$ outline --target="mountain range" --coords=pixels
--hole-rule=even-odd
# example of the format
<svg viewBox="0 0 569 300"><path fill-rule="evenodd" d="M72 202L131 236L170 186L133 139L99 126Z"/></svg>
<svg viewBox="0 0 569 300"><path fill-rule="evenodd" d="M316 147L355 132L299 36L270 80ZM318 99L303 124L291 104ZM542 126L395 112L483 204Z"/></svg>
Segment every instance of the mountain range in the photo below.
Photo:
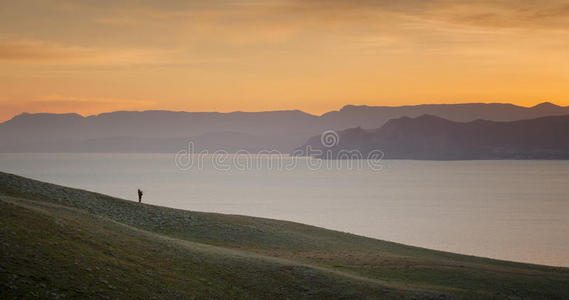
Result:
<svg viewBox="0 0 569 300"><path fill-rule="evenodd" d="M533 119L507 122L491 121L481 119L468 122L457 122L430 115L424 115L416 118L404 117L391 120L378 129L368 130L357 127L338 132L332 143L325 143L320 135L312 137L301 149L320 150L315 156L320 158L337 159L360 158L354 155L361 154L361 158L367 158L373 150L387 159L462 160L485 159L569 159L569 115L563 116L552 116Z"/></svg>
<svg viewBox="0 0 569 300"><path fill-rule="evenodd" d="M211 152L221 149L230 152L241 150L256 152L260 150L277 150L283 152L289 152L306 142L309 137L329 129L340 130L357 127L372 129L381 127L390 120L405 117L416 117L427 114L458 122L467 122L479 119L495 121L511 121L535 118L546 116L569 115L569 108L546 102L532 107L525 107L499 103L441 104L391 107L387 106L360 106L348 105L337 111L332 111L319 116L306 113L298 110L257 112L234 112L228 113L206 112L152 111L119 111L84 117L78 114L24 113L0 124L0 152L176 152L184 148L191 139L194 143L196 151L207 150Z"/></svg>

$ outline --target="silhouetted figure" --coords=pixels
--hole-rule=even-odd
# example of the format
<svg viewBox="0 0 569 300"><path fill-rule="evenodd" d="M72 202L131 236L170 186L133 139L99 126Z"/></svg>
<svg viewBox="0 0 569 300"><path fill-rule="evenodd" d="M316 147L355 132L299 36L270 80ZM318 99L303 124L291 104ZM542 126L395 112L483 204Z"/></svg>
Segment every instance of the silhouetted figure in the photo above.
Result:
<svg viewBox="0 0 569 300"><path fill-rule="evenodd" d="M141 202L141 200L143 195L143 191L139 189L138 190L138 199L140 204Z"/></svg>

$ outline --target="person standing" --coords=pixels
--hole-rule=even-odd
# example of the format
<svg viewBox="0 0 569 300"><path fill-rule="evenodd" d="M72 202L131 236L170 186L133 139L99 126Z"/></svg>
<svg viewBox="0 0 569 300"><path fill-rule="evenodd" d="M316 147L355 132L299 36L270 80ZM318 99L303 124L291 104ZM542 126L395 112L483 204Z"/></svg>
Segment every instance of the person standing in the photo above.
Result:
<svg viewBox="0 0 569 300"><path fill-rule="evenodd" d="M139 189L138 190L138 199L140 204L141 202L141 200L143 195L143 191Z"/></svg>

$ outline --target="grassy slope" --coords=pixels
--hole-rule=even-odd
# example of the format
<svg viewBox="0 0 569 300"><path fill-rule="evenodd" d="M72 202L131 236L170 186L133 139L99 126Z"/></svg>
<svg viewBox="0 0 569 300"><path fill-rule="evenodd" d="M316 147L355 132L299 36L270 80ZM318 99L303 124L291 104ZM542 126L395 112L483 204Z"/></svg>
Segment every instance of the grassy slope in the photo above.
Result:
<svg viewBox="0 0 569 300"><path fill-rule="evenodd" d="M569 299L569 269L514 263L453 254L402 245L290 222L241 216L193 212L135 203L99 194L40 182L0 172L0 296L65 296L93 295L114 298L133 294L146 297L214 297L218 298L327 297L361 298L365 295L372 297L431 297L443 295L451 297L482 298L495 297Z"/></svg>

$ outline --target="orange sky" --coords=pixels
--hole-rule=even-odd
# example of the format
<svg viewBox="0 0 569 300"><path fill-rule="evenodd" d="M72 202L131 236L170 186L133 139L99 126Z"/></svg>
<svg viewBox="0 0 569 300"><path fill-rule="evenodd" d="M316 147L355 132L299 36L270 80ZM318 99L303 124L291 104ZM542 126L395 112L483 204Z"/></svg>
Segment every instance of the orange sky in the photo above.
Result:
<svg viewBox="0 0 569 300"><path fill-rule="evenodd" d="M109 0L87 1L63 0L0 1L0 122L22 112L77 112L85 115L115 110L166 109L196 111L213 111L298 109L317 114L340 108L345 104L396 105L428 103L507 102L528 106L547 101L569 106L569 4L563 0L540 1L518 0L476 1L398 0L293 0L193 1Z"/></svg>

